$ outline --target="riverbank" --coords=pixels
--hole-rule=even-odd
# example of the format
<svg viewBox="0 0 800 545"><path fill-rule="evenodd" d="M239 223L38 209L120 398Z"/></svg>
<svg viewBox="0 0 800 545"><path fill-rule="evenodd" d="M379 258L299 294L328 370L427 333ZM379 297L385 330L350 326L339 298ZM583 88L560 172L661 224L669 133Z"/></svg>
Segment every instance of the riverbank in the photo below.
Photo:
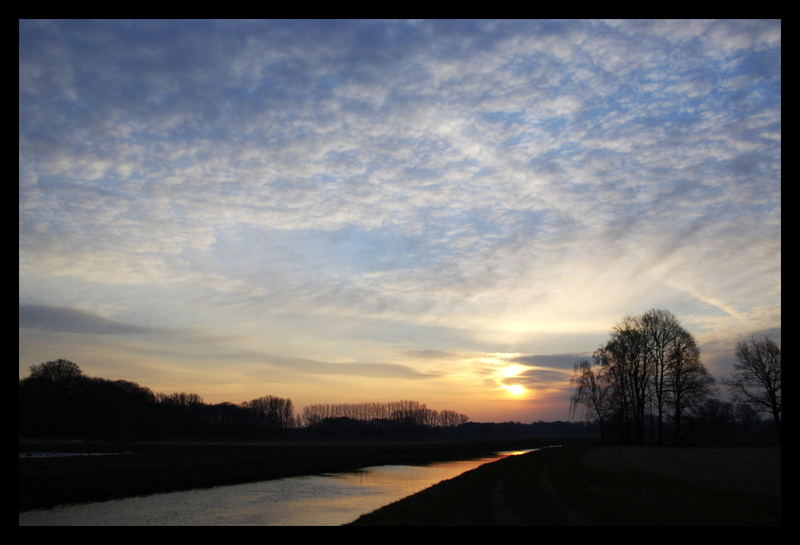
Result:
<svg viewBox="0 0 800 545"><path fill-rule="evenodd" d="M779 447L671 448L641 447L597 447L591 444L565 442L562 448L547 449L501 460L475 469L359 518L352 525L418 525L486 526L669 525L729 526L734 525L779 525L781 521L781 453Z"/></svg>
<svg viewBox="0 0 800 545"><path fill-rule="evenodd" d="M275 442L169 442L155 443L39 442L20 444L18 509L22 511L74 503L80 503L289 477L349 471L369 466L391 464L414 464L482 457L497 451L540 447L550 441L517 438L492 440L428 442L424 441L339 443ZM74 456L46 456L49 454L82 454ZM25 452L36 456L23 456Z"/></svg>

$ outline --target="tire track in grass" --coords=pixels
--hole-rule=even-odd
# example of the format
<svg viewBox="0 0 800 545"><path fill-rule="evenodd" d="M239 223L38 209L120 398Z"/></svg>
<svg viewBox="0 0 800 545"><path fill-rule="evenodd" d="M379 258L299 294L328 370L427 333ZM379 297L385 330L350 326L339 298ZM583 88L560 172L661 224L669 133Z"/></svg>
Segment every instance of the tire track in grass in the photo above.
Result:
<svg viewBox="0 0 800 545"><path fill-rule="evenodd" d="M592 525L592 522L564 501L550 481L549 461L546 455L532 466L520 458L519 463L510 460L503 464L504 470L496 478L490 494L491 513L495 525L504 526L537 525L544 524L548 525L583 526ZM526 494L520 495L520 485L523 481L539 490ZM521 502L516 510L512 506ZM539 503L538 509L533 503Z"/></svg>
<svg viewBox="0 0 800 545"><path fill-rule="evenodd" d="M543 490L551 503L555 506L564 519L569 525L584 526L590 526L594 524L579 512L567 504L561 497L555 489L550 481L548 474L549 465L545 463L542 469L540 482Z"/></svg>

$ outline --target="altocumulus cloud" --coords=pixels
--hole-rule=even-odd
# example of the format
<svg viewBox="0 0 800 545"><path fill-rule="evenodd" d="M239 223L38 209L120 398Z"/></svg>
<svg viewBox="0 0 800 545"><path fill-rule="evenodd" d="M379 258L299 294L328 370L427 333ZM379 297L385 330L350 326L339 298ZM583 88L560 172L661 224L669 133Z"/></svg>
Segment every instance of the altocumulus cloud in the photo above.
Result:
<svg viewBox="0 0 800 545"><path fill-rule="evenodd" d="M332 340L348 320L366 322L369 331L392 327L409 335L377 335L374 349L509 352L540 354L592 350L592 345L569 347L550 340L557 331L602 333L623 313L670 307L692 330L718 337L780 326L781 22L768 20L384 21L20 21L20 299L26 303L92 309L113 305L134 324L142 316L161 316L173 327L240 327L244 333L269 329L277 339L314 328L314 338ZM426 326L444 334L422 346L413 336ZM337 338L340 361L351 357L344 339Z"/></svg>

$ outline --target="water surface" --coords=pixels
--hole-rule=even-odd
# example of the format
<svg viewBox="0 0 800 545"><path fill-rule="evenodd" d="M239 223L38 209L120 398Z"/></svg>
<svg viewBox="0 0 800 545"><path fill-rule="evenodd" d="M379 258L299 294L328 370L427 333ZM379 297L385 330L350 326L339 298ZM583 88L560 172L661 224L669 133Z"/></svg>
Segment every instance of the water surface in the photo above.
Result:
<svg viewBox="0 0 800 545"><path fill-rule="evenodd" d="M491 457L468 460L435 463L423 466L389 465L370 467L354 472L288 478L204 489L176 492L24 512L19 514L19 525L329 525L340 525L353 521L361 515L479 466L522 451L505 451Z"/></svg>

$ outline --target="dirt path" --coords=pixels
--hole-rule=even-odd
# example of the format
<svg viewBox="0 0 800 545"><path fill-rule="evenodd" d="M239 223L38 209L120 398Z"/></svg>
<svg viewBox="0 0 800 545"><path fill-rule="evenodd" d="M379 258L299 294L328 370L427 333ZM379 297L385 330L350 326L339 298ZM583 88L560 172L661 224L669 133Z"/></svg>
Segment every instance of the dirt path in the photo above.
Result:
<svg viewBox="0 0 800 545"><path fill-rule="evenodd" d="M541 486L550 501L557 509L568 525L581 526L589 526L594 524L586 518L579 512L564 502L552 485L548 476L548 467L546 463L541 472Z"/></svg>
<svg viewBox="0 0 800 545"><path fill-rule="evenodd" d="M548 502L555 508L560 518L557 524L568 526L588 526L594 524L576 510L564 502L551 483L548 473L548 466L546 462L541 469L539 483ZM532 525L531 521L523 519L509 509L504 489L507 475L503 475L498 478L491 492L491 499L492 515L495 525L502 526L513 526Z"/></svg>

